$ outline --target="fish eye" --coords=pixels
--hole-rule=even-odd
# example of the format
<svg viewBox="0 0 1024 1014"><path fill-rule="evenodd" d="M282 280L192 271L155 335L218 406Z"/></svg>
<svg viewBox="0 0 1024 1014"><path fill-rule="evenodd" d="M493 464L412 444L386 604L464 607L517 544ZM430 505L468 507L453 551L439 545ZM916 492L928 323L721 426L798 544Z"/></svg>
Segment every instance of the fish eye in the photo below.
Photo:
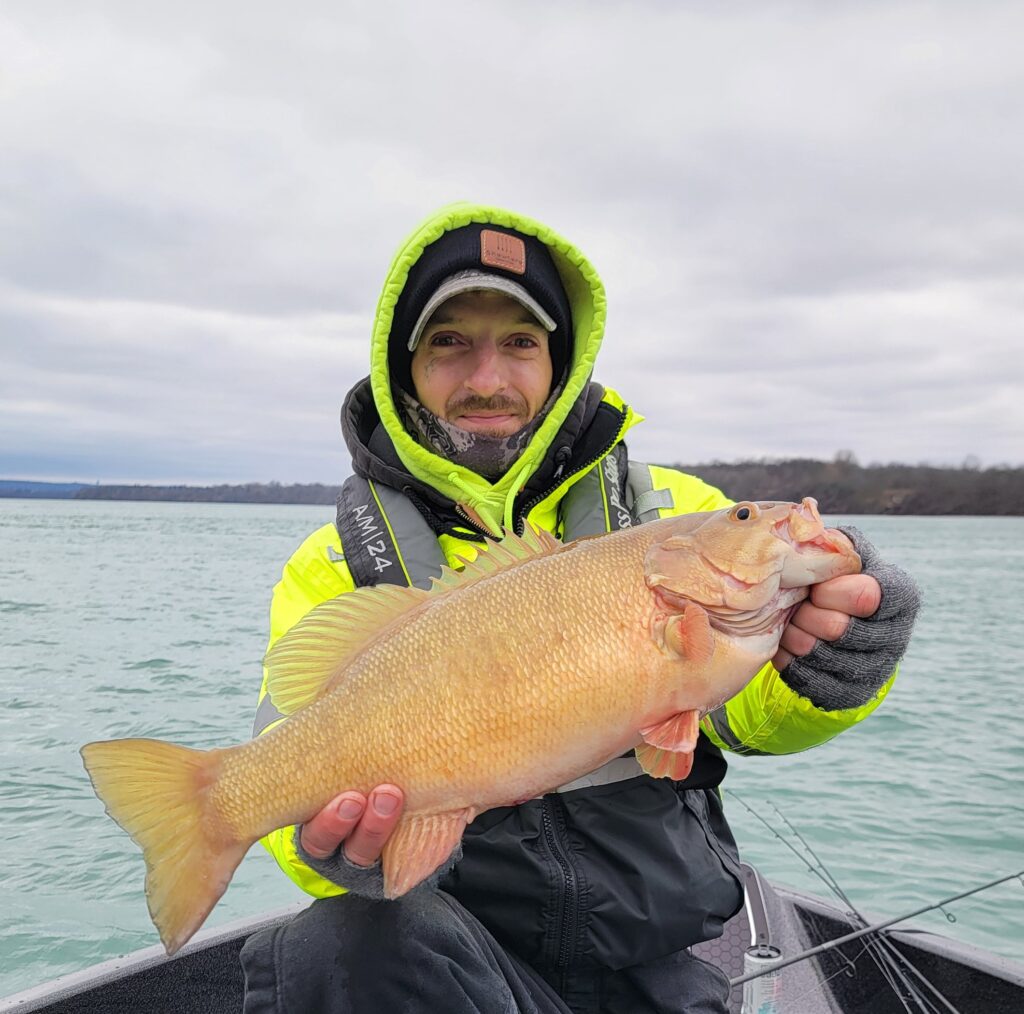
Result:
<svg viewBox="0 0 1024 1014"><path fill-rule="evenodd" d="M743 521L757 518L759 513L755 505L751 503L743 503L734 507L731 514L732 520Z"/></svg>

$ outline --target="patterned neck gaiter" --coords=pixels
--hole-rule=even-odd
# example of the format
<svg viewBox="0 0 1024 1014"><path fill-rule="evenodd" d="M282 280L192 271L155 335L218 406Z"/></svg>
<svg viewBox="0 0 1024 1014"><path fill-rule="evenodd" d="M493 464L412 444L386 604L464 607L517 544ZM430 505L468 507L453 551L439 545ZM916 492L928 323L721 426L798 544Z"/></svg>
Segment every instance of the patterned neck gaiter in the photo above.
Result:
<svg viewBox="0 0 1024 1014"><path fill-rule="evenodd" d="M408 429L423 446L444 458L471 470L492 482L497 480L516 461L546 417L561 391L560 384L551 394L542 409L534 419L516 433L503 437L472 433L442 419L429 410L403 389L395 389Z"/></svg>

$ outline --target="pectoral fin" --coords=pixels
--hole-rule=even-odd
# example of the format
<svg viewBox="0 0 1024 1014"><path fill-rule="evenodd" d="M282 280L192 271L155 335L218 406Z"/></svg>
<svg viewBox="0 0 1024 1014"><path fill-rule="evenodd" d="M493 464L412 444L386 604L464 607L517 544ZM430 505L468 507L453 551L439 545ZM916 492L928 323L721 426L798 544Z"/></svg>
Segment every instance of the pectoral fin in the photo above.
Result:
<svg viewBox="0 0 1024 1014"><path fill-rule="evenodd" d="M465 826L473 817L472 810L463 809L446 813L403 818L384 846L382 858L384 877L384 895L389 899L400 897L428 877L449 858L460 842Z"/></svg>
<svg viewBox="0 0 1024 1014"><path fill-rule="evenodd" d="M665 628L665 644L674 653L687 660L702 665L711 660L715 648L714 636L707 613L703 608L693 603L688 603L683 613L669 620Z"/></svg>

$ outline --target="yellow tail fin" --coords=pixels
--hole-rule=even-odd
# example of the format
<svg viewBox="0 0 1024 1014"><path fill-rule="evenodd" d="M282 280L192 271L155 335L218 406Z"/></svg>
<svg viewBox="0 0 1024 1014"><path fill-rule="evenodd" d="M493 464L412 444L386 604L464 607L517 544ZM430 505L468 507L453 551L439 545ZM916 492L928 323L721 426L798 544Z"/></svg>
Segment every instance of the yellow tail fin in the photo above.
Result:
<svg viewBox="0 0 1024 1014"><path fill-rule="evenodd" d="M173 954L191 937L224 892L234 872L251 843L235 840L209 800L209 789L217 781L220 751L199 751L155 740L126 739L86 744L80 751L96 792L105 805L107 812L143 850L147 870L146 891L150 914L168 953Z"/></svg>

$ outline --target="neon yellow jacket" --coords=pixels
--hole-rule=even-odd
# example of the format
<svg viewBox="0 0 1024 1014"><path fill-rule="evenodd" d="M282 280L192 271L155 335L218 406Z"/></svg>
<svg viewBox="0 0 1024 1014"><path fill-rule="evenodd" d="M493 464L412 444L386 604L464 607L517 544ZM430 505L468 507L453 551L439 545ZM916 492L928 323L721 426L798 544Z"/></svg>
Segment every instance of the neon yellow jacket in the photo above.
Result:
<svg viewBox="0 0 1024 1014"><path fill-rule="evenodd" d="M370 390L377 414L409 476L471 510L496 535L514 524L513 503L524 482L551 450L552 440L587 387L604 332L605 302L603 286L595 270L576 248L545 226L526 217L481 205L457 204L442 210L422 224L399 249L385 280L377 310L371 344ZM570 300L574 327L573 364L561 395L517 462L494 483L425 449L406 431L392 398L388 367L388 338L395 305L410 270L426 246L447 231L474 222L487 222L539 237L550 249ZM703 733L719 748L747 754L788 754L819 745L865 718L883 699L892 680L866 706L826 713L792 691L769 663L740 694L702 722ZM273 594L270 621L270 646L316 605L355 588L336 526L328 523L307 538L288 561ZM650 466L654 488L670 491L672 506L659 509L659 517L716 509L732 503L720 491L693 476L672 469ZM282 828L262 840L287 875L306 892L318 898L344 893L341 888L317 875L296 854L293 828ZM569 489L586 475L588 468L570 475L529 511L528 521L560 536L559 506ZM480 544L444 534L438 539L448 563L456 564L455 556L473 559ZM619 440L642 419L613 391L605 388L603 401L623 413ZM259 698L266 694L265 680Z"/></svg>

